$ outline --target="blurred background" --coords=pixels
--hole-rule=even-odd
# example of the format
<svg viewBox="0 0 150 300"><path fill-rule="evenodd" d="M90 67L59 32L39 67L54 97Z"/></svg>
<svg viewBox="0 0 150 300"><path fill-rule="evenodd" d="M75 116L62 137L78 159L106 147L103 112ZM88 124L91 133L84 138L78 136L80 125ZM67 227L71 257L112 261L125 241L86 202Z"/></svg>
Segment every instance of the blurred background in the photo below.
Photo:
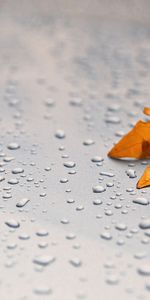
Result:
<svg viewBox="0 0 150 300"><path fill-rule="evenodd" d="M116 299L127 300L150 300L150 270L149 231L142 230L139 225L143 218L149 218L149 205L150 189L136 191L136 182L149 162L143 161L116 161L108 159L107 153L114 143L133 127L139 119L148 120L142 113L144 105L150 107L150 0L54 0L0 0L0 174L0 251L0 300L34 300L38 299L67 300L85 299L90 300L112 300ZM143 201L147 205L140 205L141 200L134 202L135 198L144 198L149 199ZM63 164L69 161L69 167ZM23 204L16 204L23 199ZM93 191L98 189L99 193Z"/></svg>

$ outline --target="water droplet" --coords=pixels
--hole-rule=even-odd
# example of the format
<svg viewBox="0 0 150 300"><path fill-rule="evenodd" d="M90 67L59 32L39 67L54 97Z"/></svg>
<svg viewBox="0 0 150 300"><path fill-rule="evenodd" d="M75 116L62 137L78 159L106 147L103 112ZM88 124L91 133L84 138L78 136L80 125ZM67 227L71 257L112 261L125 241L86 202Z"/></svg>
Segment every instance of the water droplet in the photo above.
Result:
<svg viewBox="0 0 150 300"><path fill-rule="evenodd" d="M2 160L5 162L10 162L14 160L15 158L11 156L7 156Z"/></svg>
<svg viewBox="0 0 150 300"><path fill-rule="evenodd" d="M114 177L116 175L112 174L114 173L108 172L101 171L100 174L100 175L110 177Z"/></svg>
<svg viewBox="0 0 150 300"><path fill-rule="evenodd" d="M118 284L119 280L117 276L113 274L111 274L111 276L110 274L106 280L107 283L113 285Z"/></svg>
<svg viewBox="0 0 150 300"><path fill-rule="evenodd" d="M15 168L12 170L13 175L14 174L19 174L24 172L24 169L23 169L19 167Z"/></svg>
<svg viewBox="0 0 150 300"><path fill-rule="evenodd" d="M84 206L82 205L80 205L76 207L77 212L78 211L82 211L84 208Z"/></svg>
<svg viewBox="0 0 150 300"><path fill-rule="evenodd" d="M150 227L150 218L148 219L144 219L144 220L140 222L139 227L142 229L149 229Z"/></svg>
<svg viewBox="0 0 150 300"><path fill-rule="evenodd" d="M17 143L13 142L11 143L6 147L10 150L16 150L20 148L20 145Z"/></svg>
<svg viewBox="0 0 150 300"><path fill-rule="evenodd" d="M60 129L58 129L55 134L55 137L59 138L60 139L66 138L64 137L66 136L64 131Z"/></svg>
<svg viewBox="0 0 150 300"><path fill-rule="evenodd" d="M23 233L19 235L19 239L23 240L27 240L31 238L30 237L27 233Z"/></svg>
<svg viewBox="0 0 150 300"><path fill-rule="evenodd" d="M61 220L61 223L64 224L68 224L69 222L69 220L64 218L64 219Z"/></svg>
<svg viewBox="0 0 150 300"><path fill-rule="evenodd" d="M70 99L70 103L73 107L74 106L78 107L82 105L82 99L80 98L75 98L71 100Z"/></svg>
<svg viewBox="0 0 150 300"><path fill-rule="evenodd" d="M66 178L61 178L60 181L60 183L67 183L69 180Z"/></svg>
<svg viewBox="0 0 150 300"><path fill-rule="evenodd" d="M114 124L119 124L121 121L119 117L115 116L108 116L105 118L105 122L107 123Z"/></svg>
<svg viewBox="0 0 150 300"><path fill-rule="evenodd" d="M99 156L96 156L92 158L91 161L95 163L102 162L104 159L103 158Z"/></svg>
<svg viewBox="0 0 150 300"><path fill-rule="evenodd" d="M101 193L105 191L106 190L103 186L99 185L97 185L93 187L93 192L96 193Z"/></svg>
<svg viewBox="0 0 150 300"><path fill-rule="evenodd" d="M34 289L34 293L38 295L48 295L52 293L52 290L48 287L44 285L45 286L39 286Z"/></svg>
<svg viewBox="0 0 150 300"><path fill-rule="evenodd" d="M81 260L78 258L74 258L70 260L70 264L74 266L75 267L80 267L82 264Z"/></svg>
<svg viewBox="0 0 150 300"><path fill-rule="evenodd" d="M9 184L14 185L19 183L19 180L15 178L11 178L13 179L9 179L8 182Z"/></svg>
<svg viewBox="0 0 150 300"><path fill-rule="evenodd" d="M75 239L76 237L77 236L73 233L70 233L66 235L66 239L71 240Z"/></svg>
<svg viewBox="0 0 150 300"><path fill-rule="evenodd" d="M65 161L64 166L68 168L72 168L75 167L76 164L74 163L76 162L70 161L67 162L66 163Z"/></svg>
<svg viewBox="0 0 150 300"><path fill-rule="evenodd" d="M127 170L126 172L130 179L131 178L136 178L137 176L135 170L131 169Z"/></svg>
<svg viewBox="0 0 150 300"><path fill-rule="evenodd" d="M13 219L11 219L7 221L6 220L5 224L10 227L13 228L19 228L20 227L20 223L17 221Z"/></svg>
<svg viewBox="0 0 150 300"><path fill-rule="evenodd" d="M38 246L39 248L44 249L47 247L48 247L48 243L45 241L41 242L38 244Z"/></svg>
<svg viewBox="0 0 150 300"><path fill-rule="evenodd" d="M94 205L98 205L102 204L102 200L100 199L94 199L93 202Z"/></svg>
<svg viewBox="0 0 150 300"><path fill-rule="evenodd" d="M109 216L113 215L113 212L109 209L108 208L105 212L105 215Z"/></svg>
<svg viewBox="0 0 150 300"><path fill-rule="evenodd" d="M44 235L44 237L49 235L48 231L45 229L41 229L37 231L36 234L38 236L43 237Z"/></svg>
<svg viewBox="0 0 150 300"><path fill-rule="evenodd" d="M1 176L0 177L0 182L4 181L5 179L5 177Z"/></svg>
<svg viewBox="0 0 150 300"><path fill-rule="evenodd" d="M34 263L42 266L46 266L54 262L55 261L55 257L46 255L40 255L36 257L35 257L33 261Z"/></svg>
<svg viewBox="0 0 150 300"><path fill-rule="evenodd" d="M93 145L95 143L92 139L88 139L84 141L83 144L83 145L88 146Z"/></svg>
<svg viewBox="0 0 150 300"><path fill-rule="evenodd" d="M137 259L142 259L146 257L146 253L144 252L139 252L135 253L134 257Z"/></svg>
<svg viewBox="0 0 150 300"><path fill-rule="evenodd" d="M100 237L106 240L111 240L112 238L112 236L110 232L106 231L102 232L100 236L102 236Z"/></svg>
<svg viewBox="0 0 150 300"><path fill-rule="evenodd" d="M7 248L10 250L14 250L17 246L17 244L15 243L11 243L7 245Z"/></svg>
<svg viewBox="0 0 150 300"><path fill-rule="evenodd" d="M50 107L54 106L55 102L54 99L50 98L46 99L45 102L46 106Z"/></svg>
<svg viewBox="0 0 150 300"><path fill-rule="evenodd" d="M20 199L18 203L17 202L16 207L19 207L20 208L25 206L30 200L27 198L24 198Z"/></svg>
<svg viewBox="0 0 150 300"><path fill-rule="evenodd" d="M134 198L133 203L134 203L142 205L148 205L149 203L149 202L146 198L140 197L135 199Z"/></svg>
<svg viewBox="0 0 150 300"><path fill-rule="evenodd" d="M114 183L113 182L110 182L106 183L106 186L109 187L113 187L114 185Z"/></svg>
<svg viewBox="0 0 150 300"><path fill-rule="evenodd" d="M127 228L126 224L122 223L119 223L114 227L118 230L123 231L127 229Z"/></svg>
<svg viewBox="0 0 150 300"><path fill-rule="evenodd" d="M138 273L141 275L146 276L150 276L150 265L148 264L144 264L138 268Z"/></svg>

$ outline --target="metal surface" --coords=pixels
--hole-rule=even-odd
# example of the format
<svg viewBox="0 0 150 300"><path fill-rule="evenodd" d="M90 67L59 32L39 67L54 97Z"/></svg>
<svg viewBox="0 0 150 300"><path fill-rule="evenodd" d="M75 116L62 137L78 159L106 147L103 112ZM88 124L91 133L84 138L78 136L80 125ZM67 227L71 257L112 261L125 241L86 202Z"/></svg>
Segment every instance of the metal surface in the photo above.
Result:
<svg viewBox="0 0 150 300"><path fill-rule="evenodd" d="M136 190L136 182L144 170L146 162L136 161L115 161L107 158L107 153L114 143L140 119L146 119L142 114L143 105L149 105L150 93L150 47L149 6L148 1L133 1L91 2L44 1L21 1L1 2L0 23L0 107L0 123L1 129L0 138L0 193L1 197L0 212L0 299L5 300L63 299L68 300L81 299L96 300L100 299L105 300L119 299L124 300L137 299L146 300L150 298L150 270L149 231L139 228L139 223L150 215L149 206L132 202L138 198L146 198L149 204L150 189ZM135 170L136 174L134 179L126 174L129 169Z"/></svg>

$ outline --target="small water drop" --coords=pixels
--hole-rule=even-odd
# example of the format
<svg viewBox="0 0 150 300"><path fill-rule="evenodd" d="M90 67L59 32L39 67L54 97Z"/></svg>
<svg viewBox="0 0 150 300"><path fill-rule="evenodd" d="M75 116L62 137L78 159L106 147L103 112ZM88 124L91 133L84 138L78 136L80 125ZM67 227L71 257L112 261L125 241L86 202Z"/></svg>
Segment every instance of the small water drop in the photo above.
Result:
<svg viewBox="0 0 150 300"><path fill-rule="evenodd" d="M68 168L72 168L75 167L76 164L74 163L76 162L70 161L67 162L66 163L65 161L64 166Z"/></svg>
<svg viewBox="0 0 150 300"><path fill-rule="evenodd" d="M81 260L78 258L74 258L69 261L71 265L73 265L75 267L80 267L82 264Z"/></svg>
<svg viewBox="0 0 150 300"><path fill-rule="evenodd" d="M123 231L127 229L127 228L126 224L122 223L117 223L119 224L116 224L115 228L118 230Z"/></svg>
<svg viewBox="0 0 150 300"><path fill-rule="evenodd" d="M12 170L13 175L14 174L19 174L24 172L24 169L23 169L19 167L15 168Z"/></svg>
<svg viewBox="0 0 150 300"><path fill-rule="evenodd" d="M66 136L64 131L60 129L58 129L55 134L55 137L61 139L65 138L65 136Z"/></svg>
<svg viewBox="0 0 150 300"><path fill-rule="evenodd" d="M16 150L20 148L20 145L17 143L13 142L11 143L6 147L10 150Z"/></svg>
<svg viewBox="0 0 150 300"><path fill-rule="evenodd" d="M38 236L43 237L44 235L44 237L49 235L48 231L45 229L41 229L37 231L36 234Z"/></svg>
<svg viewBox="0 0 150 300"><path fill-rule="evenodd" d="M144 219L144 220L140 222L139 227L142 229L149 229L150 227L150 218L146 219Z"/></svg>
<svg viewBox="0 0 150 300"><path fill-rule="evenodd" d="M13 219L11 219L7 221L6 220L5 224L10 227L13 228L19 228L20 227L20 223L17 221Z"/></svg>
<svg viewBox="0 0 150 300"><path fill-rule="evenodd" d="M138 268L138 273L141 275L146 276L150 276L150 265L148 264L144 264Z"/></svg>
<svg viewBox="0 0 150 300"><path fill-rule="evenodd" d="M102 200L100 199L94 199L93 202L94 205L101 205L102 204Z"/></svg>
<svg viewBox="0 0 150 300"><path fill-rule="evenodd" d="M100 236L102 236L100 237L106 240L111 240L112 238L112 236L110 232L106 231L102 232Z"/></svg>
<svg viewBox="0 0 150 300"><path fill-rule="evenodd" d="M93 145L95 143L92 139L88 139L84 141L83 144L83 145L88 146Z"/></svg>
<svg viewBox="0 0 150 300"><path fill-rule="evenodd" d="M97 185L93 187L93 192L96 193L101 193L105 191L106 190L103 186L99 185Z"/></svg>
<svg viewBox="0 0 150 300"><path fill-rule="evenodd" d="M38 295L48 295L52 293L51 287L50 289L49 287L44 285L45 286L39 286L34 289L33 292Z"/></svg>
<svg viewBox="0 0 150 300"><path fill-rule="evenodd" d="M102 162L104 159L103 158L99 156L96 156L92 158L91 161L95 163Z"/></svg>
<svg viewBox="0 0 150 300"><path fill-rule="evenodd" d="M20 208L25 206L30 200L27 198L24 198L20 199L18 203L17 202L16 207L19 207Z"/></svg>
<svg viewBox="0 0 150 300"><path fill-rule="evenodd" d="M46 266L54 262L55 261L55 257L46 255L40 255L36 257L35 257L33 261L34 263L42 266Z"/></svg>

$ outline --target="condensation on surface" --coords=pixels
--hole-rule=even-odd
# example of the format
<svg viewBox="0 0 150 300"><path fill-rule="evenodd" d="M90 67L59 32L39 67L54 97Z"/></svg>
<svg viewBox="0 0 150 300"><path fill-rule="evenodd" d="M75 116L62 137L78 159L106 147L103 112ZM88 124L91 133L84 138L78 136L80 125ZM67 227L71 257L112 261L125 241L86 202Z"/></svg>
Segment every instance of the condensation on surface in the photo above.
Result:
<svg viewBox="0 0 150 300"><path fill-rule="evenodd" d="M55 1L21 1L2 1L0 15L0 129L0 252L0 300L34 300L38 299L67 300L81 299L96 300L110 300L120 298L124 300L148 300L150 296L150 228L149 205L150 189L136 190L136 183L149 161L112 160L107 157L107 153L115 142L135 125L139 119L148 120L142 113L143 106L149 106L150 96L150 47L149 6L148 1L122 1L102 2L96 1L86 1Z"/></svg>

